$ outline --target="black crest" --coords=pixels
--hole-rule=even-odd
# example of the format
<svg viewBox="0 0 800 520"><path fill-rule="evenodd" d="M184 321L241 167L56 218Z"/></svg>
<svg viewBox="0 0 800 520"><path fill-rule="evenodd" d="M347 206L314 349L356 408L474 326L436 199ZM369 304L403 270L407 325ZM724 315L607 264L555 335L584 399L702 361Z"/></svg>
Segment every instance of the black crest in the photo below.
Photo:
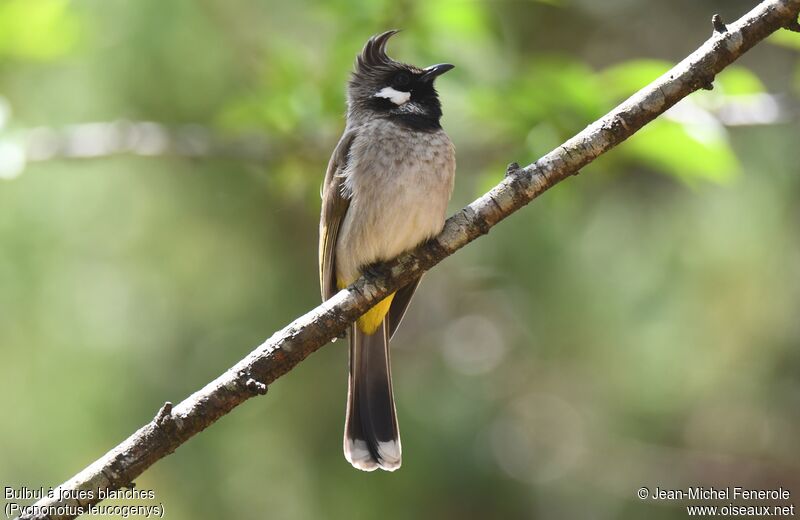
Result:
<svg viewBox="0 0 800 520"><path fill-rule="evenodd" d="M439 65L423 69L394 60L386 54L386 47L390 38L400 31L388 30L369 39L356 59L356 65L348 86L348 117L356 120L365 115L377 115L405 125L416 130L435 130L440 128L441 106L433 84L433 78L453 67L446 64L447 69ZM382 95L376 95L386 87L409 94L409 99L400 105Z"/></svg>
<svg viewBox="0 0 800 520"><path fill-rule="evenodd" d="M402 65L389 57L386 53L386 46L388 41L391 37L399 32L399 30L390 30L370 38L357 58L357 67L356 74L368 74L371 72L390 69Z"/></svg>

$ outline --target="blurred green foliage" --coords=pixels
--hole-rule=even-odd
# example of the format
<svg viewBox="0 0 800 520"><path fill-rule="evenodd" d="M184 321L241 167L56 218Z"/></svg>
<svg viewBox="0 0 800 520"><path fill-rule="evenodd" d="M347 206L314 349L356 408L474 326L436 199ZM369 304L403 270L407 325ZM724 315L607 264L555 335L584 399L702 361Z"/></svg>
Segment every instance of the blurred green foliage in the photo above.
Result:
<svg viewBox="0 0 800 520"><path fill-rule="evenodd" d="M78 20L69 10L69 2L65 0L41 0L34 2L28 2L24 0L8 0L0 5L0 56L22 60L45 61L63 56L73 47L80 31Z"/></svg>
<svg viewBox="0 0 800 520"><path fill-rule="evenodd" d="M711 33L711 13L733 21L753 3L737 1L401 1L139 0L4 0L0 7L0 389L7 400L0 440L0 486L46 486L62 482L150 419L164 400L178 401L226 369L274 331L317 303L316 236L320 180L343 125L344 87L356 53L370 35L395 26L405 30L389 44L392 56L420 65L448 61L458 67L439 82L447 129L457 146L459 167L453 211L501 179L507 162L532 163L684 57ZM638 500L637 488L704 486L787 487L800 494L800 376L800 233L798 36L784 31L716 78L714 91L697 93L570 181L558 187L429 274L394 344L394 376L405 454L403 469L394 474L363 474L350 469L341 455L347 356L342 342L326 347L273 386L266 398L252 400L142 475L138 488L154 489L169 518L685 518L681 504Z"/></svg>

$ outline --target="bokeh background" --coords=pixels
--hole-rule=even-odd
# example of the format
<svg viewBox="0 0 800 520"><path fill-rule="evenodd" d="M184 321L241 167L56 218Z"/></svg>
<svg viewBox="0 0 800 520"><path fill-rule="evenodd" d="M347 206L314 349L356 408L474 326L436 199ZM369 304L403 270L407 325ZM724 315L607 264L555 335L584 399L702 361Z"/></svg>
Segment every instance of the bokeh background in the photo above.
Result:
<svg viewBox="0 0 800 520"><path fill-rule="evenodd" d="M733 21L757 2L740 0L359 1L191 0L1 0L0 19L0 392L4 401L0 439L0 486L48 486L61 483L149 420L165 400L179 401L230 366L276 330L318 303L316 260L319 187L329 155L343 127L344 87L356 53L370 35L396 26L405 30L390 43L390 55L420 65L449 61L458 67L437 82L445 110L444 125L458 147L458 180L450 209L456 211L502 178L507 162L531 163L688 54L711 34L711 14ZM404 467L395 474L364 474L351 469L340 453L346 385L346 346L341 342L325 347L271 387L268 396L250 401L143 474L136 485L154 491L170 518L685 518L684 503L637 499L638 487L741 486L790 489L800 498L800 146L800 36L786 32L757 47L717 79L714 90L697 93L623 145L548 193L428 274L393 347L394 379L404 450Z"/></svg>

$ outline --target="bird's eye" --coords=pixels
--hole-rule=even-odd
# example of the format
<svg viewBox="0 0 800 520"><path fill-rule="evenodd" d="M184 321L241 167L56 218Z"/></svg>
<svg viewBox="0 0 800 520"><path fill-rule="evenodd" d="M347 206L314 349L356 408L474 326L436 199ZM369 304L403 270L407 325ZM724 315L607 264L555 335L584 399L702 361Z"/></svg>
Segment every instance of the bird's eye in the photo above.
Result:
<svg viewBox="0 0 800 520"><path fill-rule="evenodd" d="M392 82L395 87L406 87L410 82L410 76L407 72L401 71L395 75Z"/></svg>

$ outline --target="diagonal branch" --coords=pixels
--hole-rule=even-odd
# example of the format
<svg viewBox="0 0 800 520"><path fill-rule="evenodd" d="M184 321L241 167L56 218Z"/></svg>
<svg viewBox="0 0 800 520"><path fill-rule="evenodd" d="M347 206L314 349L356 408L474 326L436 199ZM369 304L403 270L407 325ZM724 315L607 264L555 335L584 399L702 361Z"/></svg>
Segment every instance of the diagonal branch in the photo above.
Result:
<svg viewBox="0 0 800 520"><path fill-rule="evenodd" d="M716 74L770 34L782 28L797 26L800 0L765 0L738 21L727 26L717 19L712 37L682 62L558 148L524 169L512 163L503 180L490 191L451 217L439 237L384 265L381 274L363 278L279 331L234 366L177 405L165 404L154 419L88 467L59 487L54 498L41 499L23 518L44 518L48 513L51 520L74 518L90 505L99 502L98 491L131 486L134 479L154 463L254 395L266 393L267 386L343 331L347 325L388 294L409 282L479 236L486 234L493 226L538 196L632 135L683 98L700 88L710 88ZM91 498L58 500L58 490L87 490ZM48 509L61 506L63 510Z"/></svg>

